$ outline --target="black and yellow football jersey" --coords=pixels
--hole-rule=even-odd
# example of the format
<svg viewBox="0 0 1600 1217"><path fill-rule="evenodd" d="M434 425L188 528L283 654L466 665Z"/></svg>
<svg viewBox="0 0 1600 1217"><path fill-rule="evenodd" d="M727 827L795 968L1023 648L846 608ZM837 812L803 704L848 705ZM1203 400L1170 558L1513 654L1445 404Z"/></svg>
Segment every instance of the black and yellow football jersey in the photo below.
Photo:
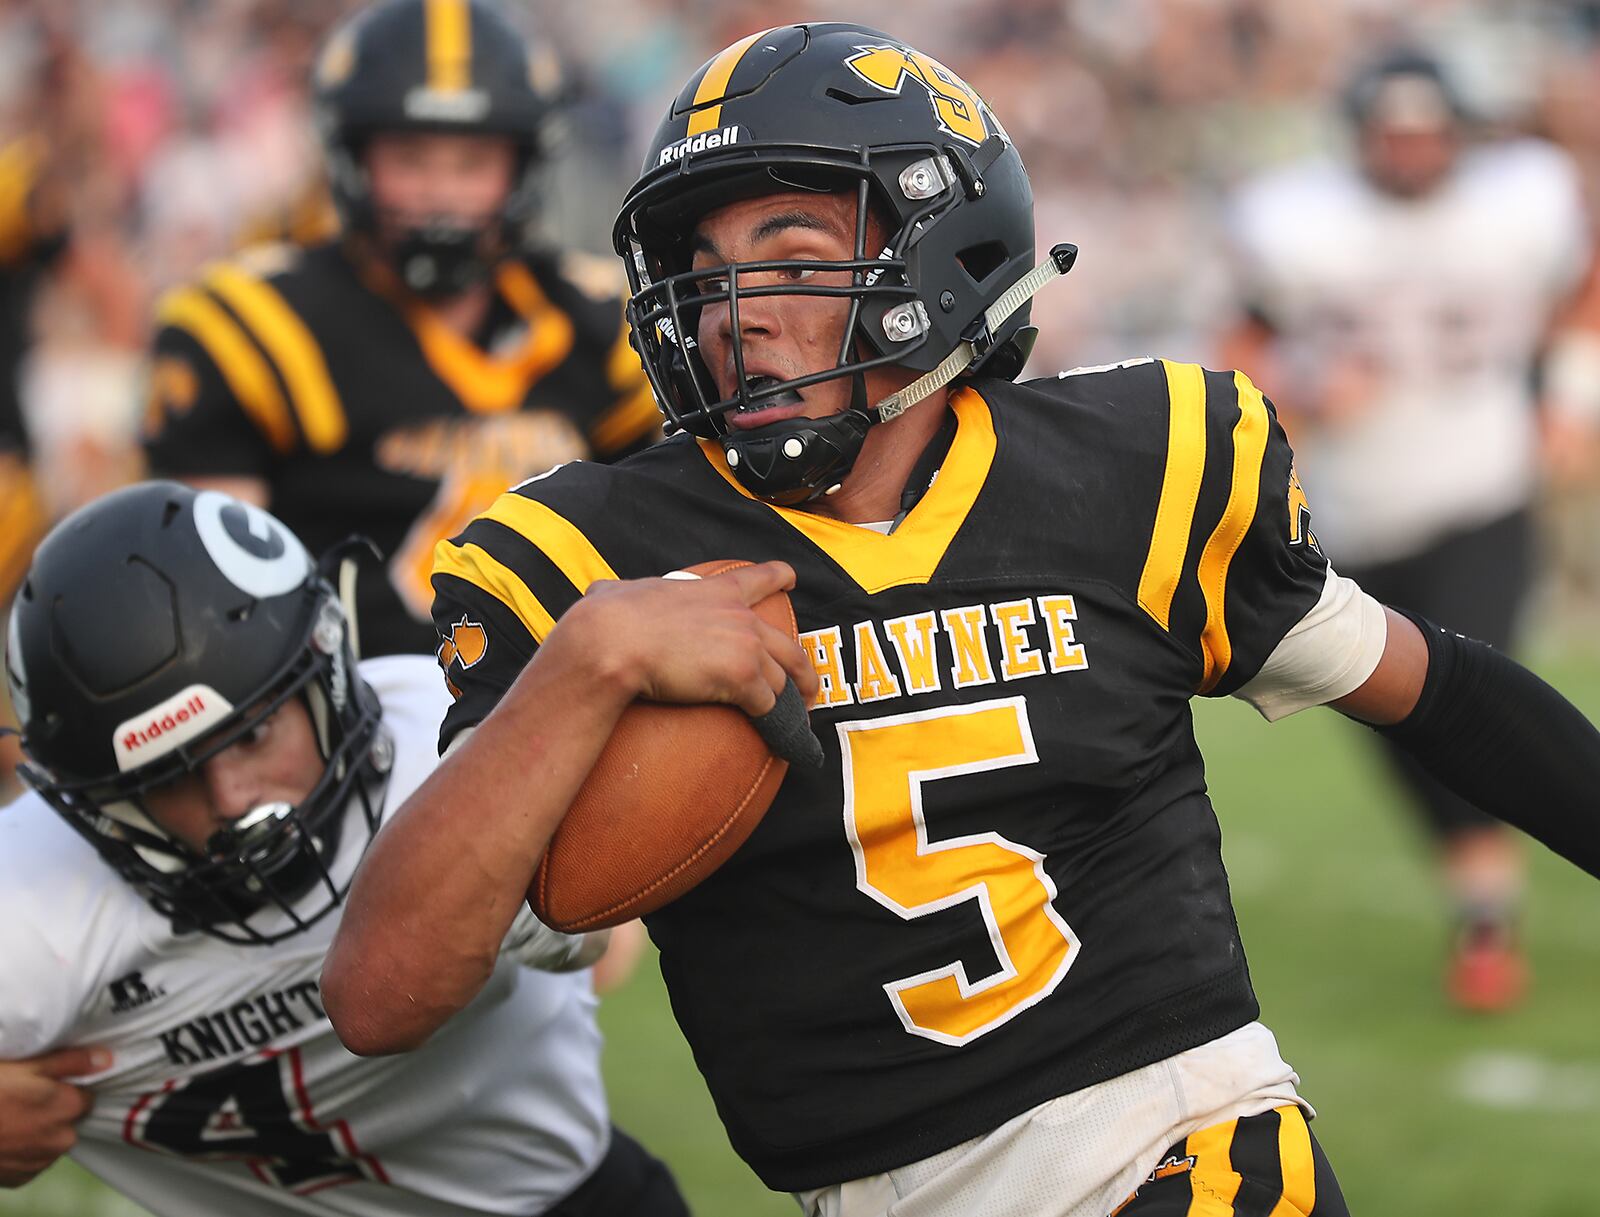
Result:
<svg viewBox="0 0 1600 1217"><path fill-rule="evenodd" d="M574 464L507 494L437 555L435 617L455 701L441 743L485 717L562 613L598 578L652 576L714 558L784 559L798 571L793 608L823 687L811 720L828 753L821 771L790 770L770 811L743 848L703 885L649 919L675 1010L737 1150L773 1189L799 1190L881 1172L976 1136L1036 1104L1170 1056L1244 1025L1258 1016L1188 709L1193 694L1227 695L1248 680L1323 592L1327 569L1291 499L1291 452L1270 406L1244 376L1149 360L1019 385L982 379L952 396L957 431L932 487L891 535L755 500L735 482L716 445L679 435L613 467Z"/></svg>
<svg viewBox="0 0 1600 1217"><path fill-rule="evenodd" d="M34 196L44 168L45 147L39 138L23 138L0 145L0 602L4 604L25 573L35 545L42 537L48 521L29 468L30 447L20 393L21 368L31 341L32 306L40 281L65 250L69 238L64 228L39 222Z"/></svg>
<svg viewBox="0 0 1600 1217"><path fill-rule="evenodd" d="M495 274L495 302L479 344L457 335L421 304L395 291L378 268L360 269L336 242L310 248L270 246L214 266L195 284L170 293L159 307L146 450L153 473L178 478L247 477L268 483L271 510L317 552L356 532L377 541L388 566L363 570L357 597L363 650L368 655L432 649L429 576L433 549L517 481L575 457L612 457L655 438L660 420L639 361L629 345L618 284L608 265L569 255L533 254L504 263Z"/></svg>

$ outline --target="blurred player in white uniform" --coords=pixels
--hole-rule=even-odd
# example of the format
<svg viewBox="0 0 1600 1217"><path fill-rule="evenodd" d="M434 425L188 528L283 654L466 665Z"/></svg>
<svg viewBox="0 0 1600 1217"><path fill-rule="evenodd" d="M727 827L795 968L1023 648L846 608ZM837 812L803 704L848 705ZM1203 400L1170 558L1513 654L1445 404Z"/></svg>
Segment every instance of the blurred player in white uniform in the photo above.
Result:
<svg viewBox="0 0 1600 1217"><path fill-rule="evenodd" d="M599 1038L587 971L603 941L555 934L524 913L506 939L487 991L416 1053L360 1060L339 1045L320 1003L319 977L351 877L374 830L434 769L434 738L446 704L432 659L396 656L355 665L354 638L329 576L276 518L221 494L149 482L101 499L65 520L39 549L7 629L7 677L22 723L30 794L0 814L0 1185L19 1187L64 1153L154 1213L188 1217L241 1213L435 1217L686 1213L667 1170L609 1123L599 1069ZM459 864L473 866L472 842L461 841Z"/></svg>
<svg viewBox="0 0 1600 1217"><path fill-rule="evenodd" d="M1534 375L1554 317L1585 275L1591 251L1577 171L1562 151L1541 141L1522 139L1468 145L1468 115L1440 63L1414 50L1389 52L1357 74L1345 99L1358 150L1353 162L1319 158L1270 173L1243 189L1231 216L1249 318L1229 337L1223 363L1261 369L1300 454L1305 490L1318 505L1319 531L1341 556L1341 569L1380 600L1452 622L1462 632L1505 649L1533 573L1529 505L1537 488L1539 428ZM1525 966L1515 946L1514 921L1522 880L1522 855L1507 830L1431 779L1392 747L1389 752L1436 835L1458 923L1446 984L1455 1002L1490 1011L1514 1004L1526 984Z"/></svg>

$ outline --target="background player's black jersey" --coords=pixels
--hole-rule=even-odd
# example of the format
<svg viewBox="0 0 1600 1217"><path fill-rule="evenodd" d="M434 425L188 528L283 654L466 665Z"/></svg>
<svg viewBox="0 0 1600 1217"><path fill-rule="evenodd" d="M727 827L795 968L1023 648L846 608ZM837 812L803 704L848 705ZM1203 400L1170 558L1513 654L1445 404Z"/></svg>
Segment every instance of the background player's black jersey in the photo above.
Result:
<svg viewBox="0 0 1600 1217"><path fill-rule="evenodd" d="M1323 592L1327 566L1306 532L1287 445L1269 406L1243 376L1147 361L1018 386L986 380L953 396L957 433L933 486L892 536L760 502L739 489L714 446L680 436L611 468L575 464L508 494L438 555L436 615L455 701L442 741L487 715L554 621L595 578L656 575L712 558L785 559L797 569L794 609L823 686L811 720L829 756L821 772L790 771L771 810L741 851L705 884L650 919L675 1010L738 1150L773 1189L795 1190L848 1180L916 1160L991 1128L1035 1104L1207 1042L1257 1017L1187 703L1194 693L1227 694L1246 682Z"/></svg>
<svg viewBox="0 0 1600 1217"><path fill-rule="evenodd" d="M269 508L317 552L357 531L378 542L388 565L364 569L358 592L364 654L431 650L429 573L435 544L455 533L510 485L560 462L591 454L608 458L654 438L660 421L640 365L628 344L615 278L598 278L587 259L540 254L505 263L496 271L495 302L480 347L449 330L420 304L394 291L377 268L359 269L337 243L306 249L267 247L211 269L198 284L172 292L160 306L147 451L153 473L181 478L244 477L264 480L270 488Z"/></svg>
<svg viewBox="0 0 1600 1217"><path fill-rule="evenodd" d="M44 152L36 141L23 139L0 146L0 603L4 602L21 579L47 521L29 470L30 443L22 408L20 381L22 366L31 338L32 307L41 280L66 249L69 238L64 228L39 228L32 201Z"/></svg>

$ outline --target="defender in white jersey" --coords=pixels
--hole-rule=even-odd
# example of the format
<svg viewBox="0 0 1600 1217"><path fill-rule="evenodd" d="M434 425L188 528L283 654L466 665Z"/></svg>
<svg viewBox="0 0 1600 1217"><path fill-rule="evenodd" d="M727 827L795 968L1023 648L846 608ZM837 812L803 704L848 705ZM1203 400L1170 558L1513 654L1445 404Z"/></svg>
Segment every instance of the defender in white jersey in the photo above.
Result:
<svg viewBox="0 0 1600 1217"><path fill-rule="evenodd" d="M339 598L292 534L271 515L216 493L153 482L111 495L66 520L40 549L7 631L7 674L23 724L31 793L0 814L0 1185L18 1186L64 1150L110 1185L158 1214L557 1215L687 1212L666 1169L610 1125L599 1071L599 1036L587 971L602 941L553 933L525 912L507 936L485 992L414 1054L364 1061L340 1046L321 1004L319 977L349 883L371 835L435 767L433 741L446 704L431 658L395 657L357 664Z"/></svg>
<svg viewBox="0 0 1600 1217"><path fill-rule="evenodd" d="M1536 489L1540 421L1533 375L1557 312L1581 282L1591 255L1577 169L1561 150L1531 138L1469 145L1466 111L1441 64L1416 50L1388 53L1356 75L1346 99L1359 153L1353 160L1315 159L1270 173L1241 191L1231 217L1250 319L1233 334L1225 359L1262 370L1275 398L1296 408L1285 420L1298 451L1306 491L1318 507L1318 531L1351 577L1380 600L1412 609L1502 648L1509 644L1531 575L1529 506ZM1437 837L1461 927L1448 981L1454 999L1469 1008L1496 1009L1516 1000L1525 976L1509 929L1521 881L1520 857L1505 830L1390 751Z"/></svg>

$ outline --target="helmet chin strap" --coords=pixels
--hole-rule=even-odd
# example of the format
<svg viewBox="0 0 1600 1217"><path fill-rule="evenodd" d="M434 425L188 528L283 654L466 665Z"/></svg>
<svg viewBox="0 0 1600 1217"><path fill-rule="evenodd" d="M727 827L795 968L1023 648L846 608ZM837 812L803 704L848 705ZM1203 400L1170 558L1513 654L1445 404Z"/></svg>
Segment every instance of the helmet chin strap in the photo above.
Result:
<svg viewBox="0 0 1600 1217"><path fill-rule="evenodd" d="M768 424L752 432L730 432L719 439L728 463L742 485L757 497L779 506L797 506L837 491L854 465L870 426L898 417L914 404L942 389L975 364L982 362L996 348L994 337L1001 325L1047 284L1070 271L1079 251L1070 243L1053 246L1047 258L1003 293L940 364L907 386L868 406L863 372L853 375L850 406L838 413L817 419L801 417Z"/></svg>

